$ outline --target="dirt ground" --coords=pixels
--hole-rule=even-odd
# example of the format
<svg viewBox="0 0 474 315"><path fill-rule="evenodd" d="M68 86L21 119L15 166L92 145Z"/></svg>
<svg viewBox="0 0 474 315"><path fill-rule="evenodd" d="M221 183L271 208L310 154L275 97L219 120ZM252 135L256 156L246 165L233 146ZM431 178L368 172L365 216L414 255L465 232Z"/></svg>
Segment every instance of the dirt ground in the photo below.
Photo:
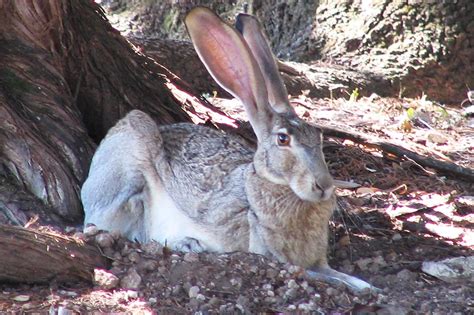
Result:
<svg viewBox="0 0 474 315"><path fill-rule="evenodd" d="M0 284L0 312L68 314L124 312L133 314L236 313L254 314L258 312L269 313L372 314L472 314L474 310L474 283L471 275L464 278L441 280L422 271L423 262L443 260L447 258L474 256L474 190L473 183L424 167L413 161L386 154L372 147L346 140L331 138L326 140L325 152L330 170L336 179L355 182L361 186L348 189L338 189L339 207L331 223L330 263L332 267L361 278L380 288L381 292L350 293L345 287L336 287L305 278L300 268L274 262L260 256L246 253L202 254L172 252L158 244L142 245L125 240L116 235L90 229L84 234L75 228L68 228L66 232L96 244L112 261L110 270L97 271L95 284L80 283L39 285ZM360 99L314 100L301 96L291 99L300 115L319 124L362 133L403 146L416 152L473 168L473 119L466 116L460 108L446 108L424 99L388 99L375 96ZM227 111L237 115L243 114L238 108L226 107ZM225 107L228 102L218 102Z"/></svg>

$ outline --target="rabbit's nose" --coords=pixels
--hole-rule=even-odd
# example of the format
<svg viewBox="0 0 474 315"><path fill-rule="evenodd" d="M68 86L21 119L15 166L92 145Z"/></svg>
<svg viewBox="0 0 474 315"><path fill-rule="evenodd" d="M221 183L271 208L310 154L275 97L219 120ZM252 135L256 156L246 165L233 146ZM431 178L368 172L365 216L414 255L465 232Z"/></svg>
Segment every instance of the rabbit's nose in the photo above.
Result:
<svg viewBox="0 0 474 315"><path fill-rule="evenodd" d="M322 200L326 200L330 198L332 195L334 191L334 186L331 180L331 183L325 183L327 182L322 183L316 182L313 186L313 191L319 191L321 194L321 198Z"/></svg>

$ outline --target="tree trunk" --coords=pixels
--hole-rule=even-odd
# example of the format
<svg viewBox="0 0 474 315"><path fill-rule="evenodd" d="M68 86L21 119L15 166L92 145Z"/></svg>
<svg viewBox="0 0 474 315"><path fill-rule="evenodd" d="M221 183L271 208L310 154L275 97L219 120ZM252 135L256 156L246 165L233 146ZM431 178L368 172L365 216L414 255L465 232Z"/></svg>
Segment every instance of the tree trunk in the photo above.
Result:
<svg viewBox="0 0 474 315"><path fill-rule="evenodd" d="M52 281L65 282L81 280L91 282L93 278L93 272L94 268L106 268L108 264L107 260L99 251L96 247L84 243L75 239L66 237L50 232L43 232L12 226L0 225L0 282L43 283L49 283Z"/></svg>
<svg viewBox="0 0 474 315"><path fill-rule="evenodd" d="M146 110L159 124L190 120L204 122L216 116L222 116L221 123L233 124L232 120L226 118L207 102L194 96L199 94L183 81L171 73L164 67L138 52L109 24L98 5L90 1L59 1L55 0L35 2L21 0L0 2L0 108L0 181L5 183L0 190L0 222L25 224L34 213L24 213L23 209L31 210L40 203L50 214L42 217L52 222L81 222L82 210L79 194L81 185L85 179L96 144L116 121L133 108ZM17 198L17 192L21 192L22 199Z"/></svg>

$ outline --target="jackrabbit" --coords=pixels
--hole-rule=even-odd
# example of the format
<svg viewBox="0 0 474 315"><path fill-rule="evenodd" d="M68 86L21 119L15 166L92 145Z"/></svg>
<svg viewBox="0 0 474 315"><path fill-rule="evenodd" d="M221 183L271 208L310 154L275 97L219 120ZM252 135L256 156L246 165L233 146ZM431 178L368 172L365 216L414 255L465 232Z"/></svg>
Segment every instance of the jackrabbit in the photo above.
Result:
<svg viewBox="0 0 474 315"><path fill-rule="evenodd" d="M143 242L156 240L178 250L227 252L234 251L247 251L261 254L313 270L306 272L308 276L330 282L343 282L355 291L371 287L368 283L331 269L327 264L328 222L336 205L333 182L322 153L322 134L320 129L299 119L288 102L287 93L277 69L274 57L256 18L241 13L237 19L238 32L224 22L209 9L199 7L190 11L184 20L196 50L207 69L218 83L243 103L258 141L257 151L251 150L237 138L219 131L186 123L158 127L148 115L138 110L132 111L110 130L93 157L89 175L81 191L85 214L85 224L92 223L104 230L117 230L127 237Z"/></svg>

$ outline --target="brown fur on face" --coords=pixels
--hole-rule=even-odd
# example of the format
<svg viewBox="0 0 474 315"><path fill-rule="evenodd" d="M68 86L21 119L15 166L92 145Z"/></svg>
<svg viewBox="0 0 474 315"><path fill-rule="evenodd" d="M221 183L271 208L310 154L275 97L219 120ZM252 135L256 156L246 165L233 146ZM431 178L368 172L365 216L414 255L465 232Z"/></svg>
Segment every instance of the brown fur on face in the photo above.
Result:
<svg viewBox="0 0 474 315"><path fill-rule="evenodd" d="M326 256L328 233L328 222L335 206L335 195L324 201L316 203L302 200L286 186L271 183L257 175L254 171L250 171L247 180L247 194L251 207L250 234L255 233L253 239L263 243L263 247L269 249L270 253L279 260L306 267L323 266L328 265Z"/></svg>

